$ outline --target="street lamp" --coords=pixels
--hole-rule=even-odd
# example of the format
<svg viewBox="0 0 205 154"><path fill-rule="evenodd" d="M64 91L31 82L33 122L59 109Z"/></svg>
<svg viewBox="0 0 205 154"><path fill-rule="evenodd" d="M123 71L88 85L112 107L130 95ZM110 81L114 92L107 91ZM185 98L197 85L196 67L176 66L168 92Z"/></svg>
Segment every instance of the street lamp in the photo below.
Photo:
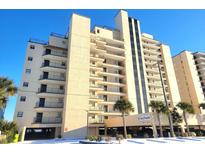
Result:
<svg viewBox="0 0 205 154"><path fill-rule="evenodd" d="M170 113L169 106L167 100L166 93L163 80L161 69L160 64L161 61L159 60L158 59L157 64L159 70L160 78L162 86L164 98L165 104L168 109L168 117L170 129L171 137L175 137L173 126L172 117Z"/></svg>

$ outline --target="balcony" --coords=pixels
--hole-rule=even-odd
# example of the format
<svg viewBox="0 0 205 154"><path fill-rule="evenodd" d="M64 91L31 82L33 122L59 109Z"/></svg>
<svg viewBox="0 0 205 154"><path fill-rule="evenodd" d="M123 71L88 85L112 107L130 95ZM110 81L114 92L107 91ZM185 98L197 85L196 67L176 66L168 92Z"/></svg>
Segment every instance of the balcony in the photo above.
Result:
<svg viewBox="0 0 205 154"><path fill-rule="evenodd" d="M120 47L112 46L107 44L106 46L105 44L105 46L107 50L112 52L115 53L124 53L125 51L125 49Z"/></svg>
<svg viewBox="0 0 205 154"><path fill-rule="evenodd" d="M114 73L106 72L97 72L97 74L105 76L109 76L121 78L124 78L125 76L118 73Z"/></svg>
<svg viewBox="0 0 205 154"><path fill-rule="evenodd" d="M124 68L124 67L116 64L102 63L102 66L107 67L113 68L121 70L125 69Z"/></svg>
<svg viewBox="0 0 205 154"><path fill-rule="evenodd" d="M146 68L146 72L150 73L159 74L159 70L154 68Z"/></svg>
<svg viewBox="0 0 205 154"><path fill-rule="evenodd" d="M47 93L60 94L64 94L64 90L63 89L55 88L49 88L43 89L39 88L38 91L38 93Z"/></svg>
<svg viewBox="0 0 205 154"><path fill-rule="evenodd" d="M40 79L40 83L44 83L59 84L64 84L65 82L65 77L58 75L49 75L51 74L47 75L49 76L41 75L39 81Z"/></svg>
<svg viewBox="0 0 205 154"><path fill-rule="evenodd" d="M96 65L90 64L90 69L93 70L99 71L103 71L103 68L99 67L99 65Z"/></svg>
<svg viewBox="0 0 205 154"><path fill-rule="evenodd" d="M125 84L117 82L105 81L97 81L98 84L105 85L115 86L120 87L124 87L125 85Z"/></svg>
<svg viewBox="0 0 205 154"><path fill-rule="evenodd" d="M111 53L108 53L104 54L104 58L105 57L109 59L112 59L120 61L124 61L125 60L125 56L112 54Z"/></svg>
<svg viewBox="0 0 205 154"><path fill-rule="evenodd" d="M43 89L39 88L38 91L38 96L44 97L48 96L49 97L59 97L63 98L64 96L64 90L63 89L55 88L49 88Z"/></svg>
<svg viewBox="0 0 205 154"><path fill-rule="evenodd" d="M52 62L48 62L50 63L43 63L41 67L41 70L46 71L52 71L61 72L65 72L66 70L66 65L64 64Z"/></svg>
<svg viewBox="0 0 205 154"><path fill-rule="evenodd" d="M90 60L102 62L104 61L104 58L102 58L96 55L92 55L91 53L90 58Z"/></svg>
<svg viewBox="0 0 205 154"><path fill-rule="evenodd" d="M102 107L89 107L89 112L88 110L89 113L98 114L102 114L104 111Z"/></svg>
<svg viewBox="0 0 205 154"><path fill-rule="evenodd" d="M41 102L37 102L35 108L63 108L63 102L47 102L43 103Z"/></svg>
<svg viewBox="0 0 205 154"><path fill-rule="evenodd" d="M97 95L91 95L90 94L89 101L93 101L98 102L99 101L103 101L103 98Z"/></svg>
<svg viewBox="0 0 205 154"><path fill-rule="evenodd" d="M154 44L142 42L142 45L148 48L157 49L161 49L159 48L161 47L156 44Z"/></svg>
<svg viewBox="0 0 205 154"><path fill-rule="evenodd" d="M90 90L94 91L98 91L103 90L103 86L98 85L94 84L91 84L89 88Z"/></svg>
<svg viewBox="0 0 205 154"><path fill-rule="evenodd" d="M161 54L161 53L155 50L149 50L145 48L143 48L144 53L147 53L153 55L157 55L157 56Z"/></svg>
<svg viewBox="0 0 205 154"><path fill-rule="evenodd" d="M43 55L44 58L49 59L58 60L62 60L66 61L67 59L67 52L64 51L64 52L49 50L51 51L45 51Z"/></svg>
<svg viewBox="0 0 205 154"><path fill-rule="evenodd" d="M41 118L35 117L33 120L33 124L61 124L62 122L62 118L60 117L45 117Z"/></svg>
<svg viewBox="0 0 205 154"><path fill-rule="evenodd" d="M90 74L90 78L89 76L90 80L98 81L98 80L102 81L103 79L103 78L99 76L94 74Z"/></svg>
<svg viewBox="0 0 205 154"><path fill-rule="evenodd" d="M154 61L161 60L156 56L151 55L153 56L149 55L151 56L148 55L144 55L144 57L145 59ZM155 61L155 63L156 63L156 62Z"/></svg>
<svg viewBox="0 0 205 154"><path fill-rule="evenodd" d="M118 91L112 91L102 90L104 91L100 91L96 92L99 94L106 95L112 95L121 96L125 96L126 94L122 92Z"/></svg>

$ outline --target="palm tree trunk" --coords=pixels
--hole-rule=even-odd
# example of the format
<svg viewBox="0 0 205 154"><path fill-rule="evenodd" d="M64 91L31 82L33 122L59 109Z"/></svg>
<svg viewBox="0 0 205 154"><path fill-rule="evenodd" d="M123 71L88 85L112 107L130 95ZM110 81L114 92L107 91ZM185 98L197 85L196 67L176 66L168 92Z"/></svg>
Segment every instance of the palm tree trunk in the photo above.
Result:
<svg viewBox="0 0 205 154"><path fill-rule="evenodd" d="M126 126L125 117L125 113L122 113L123 121L124 133L124 137L127 138L127 133Z"/></svg>
<svg viewBox="0 0 205 154"><path fill-rule="evenodd" d="M160 133L160 137L163 137L163 132L160 118L160 114L158 112L157 114L157 118L159 123Z"/></svg>
<svg viewBox="0 0 205 154"><path fill-rule="evenodd" d="M186 113L187 112L183 111L183 115L186 126L188 135L189 137L190 133L189 127L186 117Z"/></svg>

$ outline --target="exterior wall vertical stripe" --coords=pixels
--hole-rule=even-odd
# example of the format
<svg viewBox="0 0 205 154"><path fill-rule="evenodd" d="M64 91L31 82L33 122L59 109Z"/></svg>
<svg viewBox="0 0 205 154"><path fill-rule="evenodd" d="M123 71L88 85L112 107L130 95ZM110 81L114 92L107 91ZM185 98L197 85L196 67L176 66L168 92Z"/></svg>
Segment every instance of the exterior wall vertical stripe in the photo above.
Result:
<svg viewBox="0 0 205 154"><path fill-rule="evenodd" d="M145 112L148 112L148 107L147 92L145 82L144 70L143 66L142 57L142 50L140 44L140 39L139 39L140 37L137 20L135 18L134 21L135 29L136 41L138 53L138 57L140 73L142 86L143 97L144 103Z"/></svg>
<svg viewBox="0 0 205 154"><path fill-rule="evenodd" d="M134 45L133 31L132 20L131 18L128 18L129 22L130 35L131 45L132 54L133 66L134 75L135 83L135 89L137 100L138 114L141 113L142 113L141 98L140 92L139 89L139 84L138 73L137 69L138 70L136 62L136 53Z"/></svg>

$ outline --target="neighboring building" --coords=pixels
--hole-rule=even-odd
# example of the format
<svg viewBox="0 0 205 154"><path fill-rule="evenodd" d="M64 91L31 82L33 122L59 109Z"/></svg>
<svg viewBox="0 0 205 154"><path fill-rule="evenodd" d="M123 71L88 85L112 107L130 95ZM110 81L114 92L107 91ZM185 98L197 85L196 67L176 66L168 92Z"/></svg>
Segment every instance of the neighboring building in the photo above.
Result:
<svg viewBox="0 0 205 154"><path fill-rule="evenodd" d="M160 67L161 67L164 85L165 85L166 97L171 108L180 101L180 97L169 47L154 39L151 35L141 33L139 21L129 17L126 11L122 10L115 16L116 29L97 26L90 30L91 23L89 18L75 14L73 14L70 23L68 36L60 36L52 34L49 38L48 43L30 40L28 44L27 52L21 84L18 94L18 99L14 118L17 123L20 131L26 126L25 139L48 138L52 138L61 135L64 137L84 137L88 135L95 135L103 132L105 125L104 120L111 117L120 116L119 112L113 110L113 106L116 101L122 98L126 98L133 103L135 110L134 114L146 113L150 111L148 105L151 100L159 100L164 101L164 97L157 62L161 61Z"/></svg>
<svg viewBox="0 0 205 154"><path fill-rule="evenodd" d="M204 59L205 55L204 53L196 52L198 53L193 53L189 51L184 51L173 57L173 61L175 72L177 79L181 101L184 102L191 103L193 106L196 113L201 113L199 106L200 103L204 102L204 92L203 94L204 78L203 74L205 67L204 68L205 57Z"/></svg>

